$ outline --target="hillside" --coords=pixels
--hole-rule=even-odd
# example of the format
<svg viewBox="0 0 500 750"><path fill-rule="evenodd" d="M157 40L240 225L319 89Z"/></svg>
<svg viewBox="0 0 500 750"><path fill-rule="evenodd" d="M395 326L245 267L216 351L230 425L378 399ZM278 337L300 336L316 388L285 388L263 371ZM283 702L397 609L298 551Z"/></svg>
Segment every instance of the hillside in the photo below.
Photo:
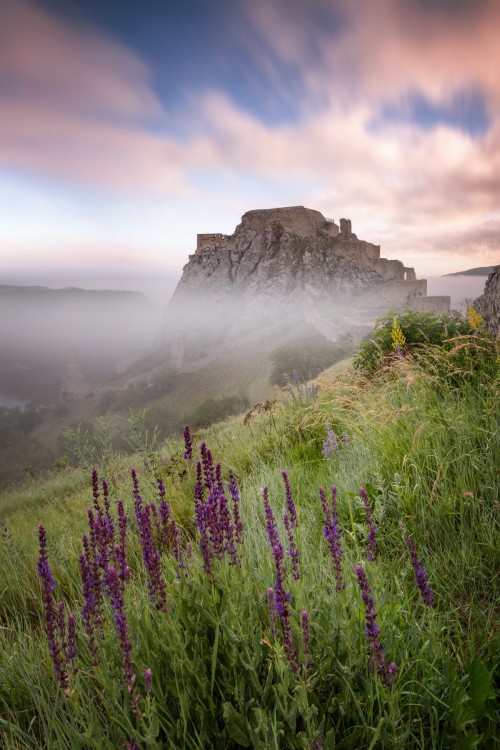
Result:
<svg viewBox="0 0 500 750"><path fill-rule="evenodd" d="M187 443L172 439L153 450L145 443L135 456L108 455L98 464L93 486L90 469L68 469L49 479L0 495L0 563L7 583L0 604L0 745L11 748L124 747L137 748L345 748L377 747L383 750L497 748L500 711L494 690L500 647L498 625L498 452L500 432L495 344L483 336L462 336L447 347L416 350L400 359L392 357L372 376L340 368L318 379L316 390L299 385L280 398L194 434ZM67 629L56 624L56 611L76 616L66 651L61 645ZM92 506L94 530L83 556L84 590L78 559ZM37 568L37 525L43 523L41 562ZM199 453L203 483L196 488ZM215 471L204 443L222 468ZM130 467L137 467L135 496ZM322 510L319 486L328 494ZM52 658L47 642L46 629L52 637ZM114 533L117 546L102 534Z"/></svg>
<svg viewBox="0 0 500 750"><path fill-rule="evenodd" d="M478 267L448 274L444 274L444 276L488 276L494 270L495 266L489 266L485 267Z"/></svg>

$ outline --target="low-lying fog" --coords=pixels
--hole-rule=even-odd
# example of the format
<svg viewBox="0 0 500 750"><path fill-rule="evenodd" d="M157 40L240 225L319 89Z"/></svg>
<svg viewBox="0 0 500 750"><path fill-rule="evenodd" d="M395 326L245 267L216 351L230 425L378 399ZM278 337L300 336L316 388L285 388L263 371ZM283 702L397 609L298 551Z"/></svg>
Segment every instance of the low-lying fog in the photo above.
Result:
<svg viewBox="0 0 500 750"><path fill-rule="evenodd" d="M451 308L464 312L465 308L465 300L473 300L482 294L487 280L487 276L442 276L438 277L428 277L427 292L429 296L434 295L447 295L451 296Z"/></svg>
<svg viewBox="0 0 500 750"><path fill-rule="evenodd" d="M57 401L70 349L77 349L78 366L89 384L102 382L114 376L126 367L126 362L150 351L155 346L164 311L178 280L173 278L139 282L135 286L140 293L109 291L82 291L82 286L88 290L133 288L132 282L87 279L76 288L51 289L21 286L0 286L0 406L11 408L34 399L43 403L53 403ZM451 308L464 311L466 299L473 300L483 292L486 277L482 276L428 277L428 295L451 295ZM221 322L217 317L217 309L212 308L210 317L206 306L200 314L193 302L191 323L200 329L200 334L207 345L210 338L203 325L227 328L230 323L226 315ZM182 325L189 326L188 316L185 309L182 314Z"/></svg>
<svg viewBox="0 0 500 750"><path fill-rule="evenodd" d="M164 309L139 292L87 291L73 288L53 290L42 287L22 287L0 286L0 406L12 407L32 399L49 403L57 400L63 373L71 349L77 349L78 365L88 383L100 382L116 374L124 358L151 350Z"/></svg>

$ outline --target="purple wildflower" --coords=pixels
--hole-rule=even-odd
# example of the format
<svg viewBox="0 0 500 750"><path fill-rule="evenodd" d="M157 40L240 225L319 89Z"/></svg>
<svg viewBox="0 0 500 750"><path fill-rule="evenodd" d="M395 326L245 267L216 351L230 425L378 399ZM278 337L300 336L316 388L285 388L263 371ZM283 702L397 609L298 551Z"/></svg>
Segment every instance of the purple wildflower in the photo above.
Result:
<svg viewBox="0 0 500 750"><path fill-rule="evenodd" d="M336 487L332 485L331 492L331 509L327 506L326 496L323 488L319 486L319 494L321 499L323 512L325 519L325 524L323 529L323 533L328 545L333 565L336 582L336 588L339 592L345 588L345 584L342 574L342 561L343 553L340 541L340 524L337 507L336 494Z"/></svg>
<svg viewBox="0 0 500 750"><path fill-rule="evenodd" d="M193 446L192 445L192 440L188 424L184 428L183 432L185 449L184 454L184 459L191 461L193 456L192 455Z"/></svg>
<svg viewBox="0 0 500 750"><path fill-rule="evenodd" d="M205 442L202 442L200 448L201 458L201 462L203 469L204 481L205 487L209 490L213 488L215 483L215 473L213 459L211 452L207 447Z"/></svg>
<svg viewBox="0 0 500 750"><path fill-rule="evenodd" d="M80 564L84 602L82 610L82 617L84 624L86 634L88 638L90 650L96 662L97 647L95 636L102 636L102 627L104 622L103 609L103 603L101 583L101 572L94 555L92 553L87 536L83 534L82 543L84 551L80 556Z"/></svg>
<svg viewBox="0 0 500 750"><path fill-rule="evenodd" d="M290 621L291 615L288 604L291 597L290 593L285 590L284 583L285 576L283 547L280 541L272 509L269 502L268 493L268 488L264 487L264 503L266 519L266 528L275 564L275 579L274 594L275 608L281 623L283 638L283 646L292 670L297 671L298 667L296 650Z"/></svg>
<svg viewBox="0 0 500 750"><path fill-rule="evenodd" d="M66 657L68 664L72 665L74 664L74 661L78 653L78 650L76 642L76 619L73 613L68 614L68 636L66 653ZM73 667L73 672L77 670Z"/></svg>
<svg viewBox="0 0 500 750"><path fill-rule="evenodd" d="M323 447L322 454L326 460L331 458L333 454L339 454L339 442L335 433L329 423L326 426L326 438L323 442Z"/></svg>
<svg viewBox="0 0 500 750"><path fill-rule="evenodd" d="M145 691L147 695L151 692L152 684L152 669L148 667L145 671L144 676L144 681Z"/></svg>
<svg viewBox="0 0 500 750"><path fill-rule="evenodd" d="M433 593L428 584L426 571L421 561L419 560L414 540L411 536L408 536L407 543L411 558L411 560L415 573L415 582L421 593L424 603L428 606L433 606L434 602L434 598Z"/></svg>
<svg viewBox="0 0 500 750"><path fill-rule="evenodd" d="M136 511L142 548L143 558L144 564L149 578L148 585L151 601L156 608L165 611L167 610L167 599L166 588L161 567L161 559L153 538L150 506L146 505Z"/></svg>
<svg viewBox="0 0 500 750"><path fill-rule="evenodd" d="M283 518L284 525L287 533L289 544L289 550L288 554L291 559L292 567L292 573L294 580L300 580L299 561L299 556L300 554L295 541L293 530L288 513L285 511Z"/></svg>
<svg viewBox="0 0 500 750"><path fill-rule="evenodd" d="M284 481L286 494L287 509L290 519L292 526L296 528L298 527L298 521L296 509L292 494L288 476L287 472L283 470L281 473Z"/></svg>
<svg viewBox="0 0 500 750"><path fill-rule="evenodd" d="M266 529L271 549L279 542L279 535L277 530L275 521L271 506L269 501L268 492L268 488L264 486L263 494L263 498L265 511L266 525Z"/></svg>
<svg viewBox="0 0 500 750"><path fill-rule="evenodd" d="M95 510L98 515L102 512L100 507L99 498L99 482L98 473L95 467L92 472L92 488L93 502Z"/></svg>
<svg viewBox="0 0 500 750"><path fill-rule="evenodd" d="M311 667L311 662L309 658L310 654L310 626L309 615L307 610L303 610L301 614L302 637L303 649L304 660L305 668L308 669Z"/></svg>
<svg viewBox="0 0 500 750"><path fill-rule="evenodd" d="M370 501L367 492L362 486L359 490L360 495L363 501L365 512L366 521L368 526L368 553L367 557L368 561L375 561L377 556L377 544L376 539L377 531L373 519L370 506Z"/></svg>
<svg viewBox="0 0 500 750"><path fill-rule="evenodd" d="M390 687L396 678L397 672L397 667L395 663L388 664L386 656L381 642L379 638L380 630L376 621L377 616L374 602L366 574L361 564L354 565L358 580L363 602L365 606L365 616L366 628L365 635L369 642L372 653L370 664L372 670L377 672L386 686Z"/></svg>
<svg viewBox="0 0 500 750"><path fill-rule="evenodd" d="M114 612L114 616L115 628L119 638L119 645L122 653L123 671L125 684L129 693L132 694L136 677L131 657L132 645L129 634L121 583L116 568L110 565L106 572L106 586L110 596L112 608Z"/></svg>
<svg viewBox="0 0 500 750"><path fill-rule="evenodd" d="M47 555L47 544L45 527L41 523L39 526L39 544L38 573L42 583L43 589L43 599L44 621L48 645L50 653L53 663L56 677L61 688L65 689L68 687L66 667L64 656L59 642L58 633L61 629L60 616L60 608L57 614L53 595L56 588L56 583L49 565Z"/></svg>

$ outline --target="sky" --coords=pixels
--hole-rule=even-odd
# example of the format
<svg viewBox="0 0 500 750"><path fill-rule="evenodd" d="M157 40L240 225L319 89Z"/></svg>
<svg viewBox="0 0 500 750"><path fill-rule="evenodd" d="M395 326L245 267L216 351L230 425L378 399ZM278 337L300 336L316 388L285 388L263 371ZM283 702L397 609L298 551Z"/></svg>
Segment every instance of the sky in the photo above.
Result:
<svg viewBox="0 0 500 750"><path fill-rule="evenodd" d="M400 259L422 278L500 262L500 1L494 0L113 0L0 0L0 282L66 284L171 290L195 246L197 232L233 232L245 210L302 204L336 220L349 217L358 237L382 245L381 256Z"/></svg>

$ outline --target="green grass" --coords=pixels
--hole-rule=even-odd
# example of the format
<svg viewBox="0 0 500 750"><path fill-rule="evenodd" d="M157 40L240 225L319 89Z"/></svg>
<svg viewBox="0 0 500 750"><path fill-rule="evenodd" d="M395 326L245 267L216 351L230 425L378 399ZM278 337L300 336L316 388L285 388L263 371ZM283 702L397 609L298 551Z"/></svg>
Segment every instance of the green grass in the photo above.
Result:
<svg viewBox="0 0 500 750"><path fill-rule="evenodd" d="M499 444L498 355L493 343L483 343L488 355L473 356L476 339L462 339L448 352L431 348L415 358L395 362L369 379L339 367L324 377L316 400L288 399L247 420L232 418L195 435L195 453L204 440L226 472L232 468L240 486L244 536L238 567L224 559L215 563L212 582L204 571L192 504L196 468L182 458L183 446L175 439L164 444L154 466L137 457L112 456L98 471L109 482L112 505L121 497L131 520L134 514L129 466L136 465L142 497L149 502L157 498L156 477L163 476L172 510L191 555L178 578L172 553L161 557L170 608L166 614L153 609L148 599L147 579L135 522L130 520L128 560L133 575L124 592L136 674L136 707L123 685L121 656L109 605L97 665L93 665L79 613L83 602L78 560L92 494L90 479L81 470L68 472L0 497L0 746L8 748L121 748L134 737L138 748L372 748L498 748L499 708L494 691L499 679ZM300 580L287 579L293 632L302 662L300 611L308 609L311 626L311 668L292 671L280 635L271 635L266 590L274 585L274 564L265 529L261 489L267 485L283 543L286 539L280 518L286 505L281 470L288 471L299 517ZM58 688L43 628L41 586L36 572L38 523L47 528L50 564L58 585L56 596L78 616L78 672L70 677L68 694ZM398 664L397 682L389 689L370 668L363 608L353 566L363 563L373 591L382 641L388 657ZM337 485L346 590L337 592L332 565L322 532L323 522L318 486L328 487ZM435 596L435 607L425 607L416 586L402 528L413 535ZM377 529L378 560L367 563L366 524L358 487L368 488ZM327 424L350 439L329 460L321 455ZM145 694L144 671L151 666L154 675L151 693Z"/></svg>

